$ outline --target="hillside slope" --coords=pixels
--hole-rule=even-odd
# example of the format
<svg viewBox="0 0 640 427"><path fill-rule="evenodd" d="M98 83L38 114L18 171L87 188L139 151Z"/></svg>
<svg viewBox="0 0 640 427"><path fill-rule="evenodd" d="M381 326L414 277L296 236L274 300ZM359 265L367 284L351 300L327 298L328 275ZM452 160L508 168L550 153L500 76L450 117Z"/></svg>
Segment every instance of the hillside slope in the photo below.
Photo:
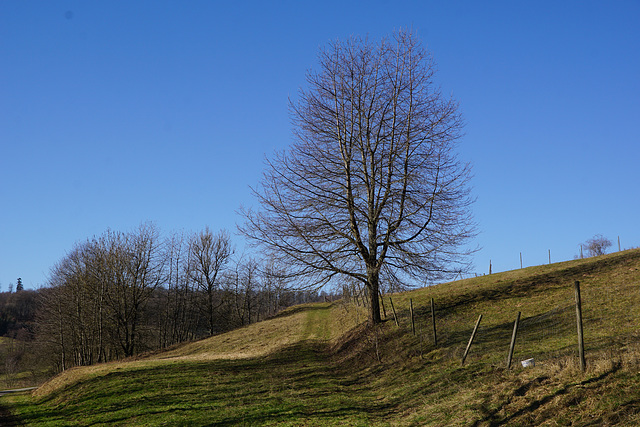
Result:
<svg viewBox="0 0 640 427"><path fill-rule="evenodd" d="M440 425L640 425L640 250L631 250L601 257L534 267L438 285L392 296L399 326L394 322L389 297L384 297L388 322L372 329L359 324L365 319L363 308L342 302L294 307L275 318L242 329L132 361L69 370L44 385L30 397L10 397L10 408L27 425ZM584 374L578 369L574 289L576 279L581 282L587 368ZM512 370L506 370L505 363L516 312L522 313ZM464 367L460 359L479 314L483 318ZM430 307L431 298L435 300L438 346L434 346ZM524 369L518 361L534 357L536 366ZM415 335L410 320L410 301L415 310Z"/></svg>

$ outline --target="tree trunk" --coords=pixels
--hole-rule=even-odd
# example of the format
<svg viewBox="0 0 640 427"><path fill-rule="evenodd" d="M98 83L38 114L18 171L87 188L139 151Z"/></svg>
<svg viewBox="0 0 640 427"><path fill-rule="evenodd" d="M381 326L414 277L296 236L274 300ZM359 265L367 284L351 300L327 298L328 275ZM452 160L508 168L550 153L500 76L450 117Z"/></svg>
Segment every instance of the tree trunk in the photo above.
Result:
<svg viewBox="0 0 640 427"><path fill-rule="evenodd" d="M208 291L208 313L209 333L212 337L213 336L215 332L215 328L214 326L215 322L214 317L214 311L213 294L213 290L212 286L209 286Z"/></svg>
<svg viewBox="0 0 640 427"><path fill-rule="evenodd" d="M368 273L367 287L369 288L370 309L369 318L369 323L372 325L378 324L382 322L380 311L379 296L378 298L379 290L379 272L371 269Z"/></svg>

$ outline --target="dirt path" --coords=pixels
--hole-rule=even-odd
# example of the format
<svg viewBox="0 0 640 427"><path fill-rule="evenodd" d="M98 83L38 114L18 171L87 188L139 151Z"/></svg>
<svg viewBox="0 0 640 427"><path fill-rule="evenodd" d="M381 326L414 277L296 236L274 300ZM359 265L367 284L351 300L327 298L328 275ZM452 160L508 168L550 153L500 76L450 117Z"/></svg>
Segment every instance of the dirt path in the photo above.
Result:
<svg viewBox="0 0 640 427"><path fill-rule="evenodd" d="M26 388L15 389L7 390L0 390L0 397L1 397L7 394L18 393L22 393L34 390L38 387L28 387Z"/></svg>

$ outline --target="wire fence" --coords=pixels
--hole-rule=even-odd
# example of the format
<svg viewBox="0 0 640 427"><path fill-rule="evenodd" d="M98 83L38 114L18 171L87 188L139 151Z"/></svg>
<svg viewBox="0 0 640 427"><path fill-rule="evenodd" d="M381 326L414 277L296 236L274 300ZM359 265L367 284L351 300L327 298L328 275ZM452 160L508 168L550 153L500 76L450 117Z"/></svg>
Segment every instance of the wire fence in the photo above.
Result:
<svg viewBox="0 0 640 427"><path fill-rule="evenodd" d="M590 256L582 243L576 246L577 252L571 259L554 259L555 252L548 248L545 254L538 253L534 258L538 260L544 259L544 262L535 264L526 263L529 258L531 253L521 252L509 260L508 264L513 266L513 270L550 264L580 259L588 259ZM511 270L496 270L496 259L494 258L490 260L487 266L478 271L461 271L456 274L453 280L465 279L498 273ZM621 252L640 248L637 246L633 246L625 248L621 246L620 236L618 236L616 242L610 242L615 252Z"/></svg>
<svg viewBox="0 0 640 427"><path fill-rule="evenodd" d="M574 283L579 280L581 292L581 314L584 331L583 339L587 360L625 355L640 360L640 262L637 252L631 252L568 266L565 270L547 272L519 283L484 281L482 285L468 284L468 290L461 301L453 302L445 296L435 298L437 331L434 336L430 303L424 294L429 294L429 287L415 297L419 299L411 301L409 296L400 294L392 295L401 327L414 334L425 353L438 347L451 349L452 358L462 357L479 313L483 316L471 349L470 361L482 359L498 366L506 362L517 312L521 312L514 350L514 365L532 358L538 364L552 363L577 357L579 348L577 315ZM394 323L394 316L390 309L391 296L386 296L387 319ZM475 303L483 303L477 305L482 312L473 309ZM519 286L526 289L515 290Z"/></svg>

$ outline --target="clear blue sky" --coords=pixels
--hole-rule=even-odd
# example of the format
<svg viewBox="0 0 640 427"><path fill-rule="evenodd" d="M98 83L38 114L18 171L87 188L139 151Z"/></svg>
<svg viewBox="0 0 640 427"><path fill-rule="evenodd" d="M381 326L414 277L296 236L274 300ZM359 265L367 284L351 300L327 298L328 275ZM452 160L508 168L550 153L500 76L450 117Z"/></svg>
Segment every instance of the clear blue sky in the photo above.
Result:
<svg viewBox="0 0 640 427"><path fill-rule="evenodd" d="M574 258L580 243L600 232L625 248L640 246L640 208L638 162L640 158L640 1L344 1L91 1L33 1L1 0L0 5L0 285L3 292L20 276L28 289L44 284L50 269L76 243L111 228L127 232L146 220L154 221L163 232L229 229L234 233L238 206L254 204L249 188L260 180L264 157L292 142L287 101L304 84L305 72L316 65L317 50L331 40L357 34L377 39L401 27L413 28L433 54L439 69L435 82L458 100L466 121L466 135L460 146L461 157L474 165L474 215L481 231L475 243L482 248L473 258L478 273L487 272L490 258L495 272L519 268L521 251L525 266L548 262L548 249L554 262Z"/></svg>

